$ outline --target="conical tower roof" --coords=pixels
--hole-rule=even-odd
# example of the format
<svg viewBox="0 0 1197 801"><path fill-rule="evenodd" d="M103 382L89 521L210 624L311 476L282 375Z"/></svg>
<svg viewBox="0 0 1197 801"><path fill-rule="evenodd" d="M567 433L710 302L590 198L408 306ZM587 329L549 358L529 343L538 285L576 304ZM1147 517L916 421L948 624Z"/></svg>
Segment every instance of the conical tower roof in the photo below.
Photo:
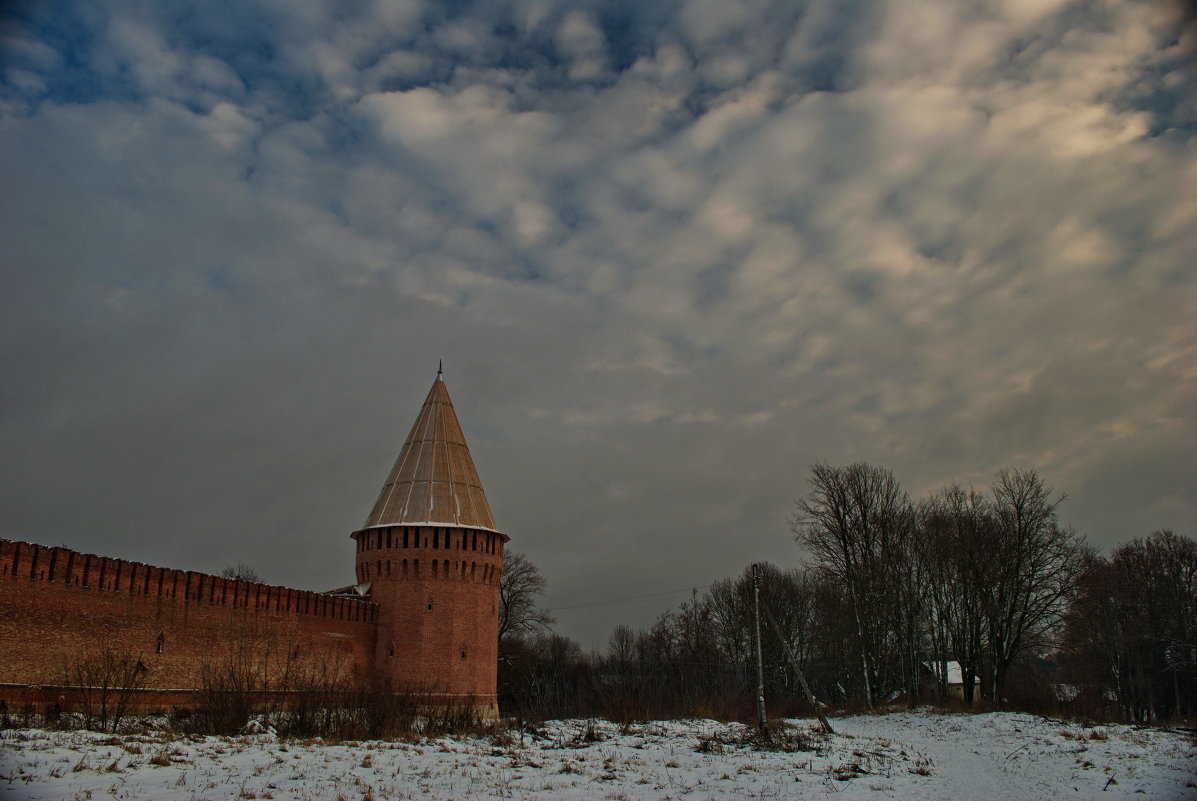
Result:
<svg viewBox="0 0 1197 801"><path fill-rule="evenodd" d="M364 527L425 524L458 526L495 530L495 524L478 475L440 370Z"/></svg>

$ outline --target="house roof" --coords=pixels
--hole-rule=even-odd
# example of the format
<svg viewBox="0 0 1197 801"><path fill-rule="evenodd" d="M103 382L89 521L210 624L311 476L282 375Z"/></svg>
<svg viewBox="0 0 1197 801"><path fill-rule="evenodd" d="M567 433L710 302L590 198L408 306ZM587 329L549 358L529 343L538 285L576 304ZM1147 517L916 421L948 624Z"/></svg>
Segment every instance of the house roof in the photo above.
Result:
<svg viewBox="0 0 1197 801"><path fill-rule="evenodd" d="M392 525L448 525L495 530L495 524L468 447L440 370L410 431L399 455L363 528Z"/></svg>

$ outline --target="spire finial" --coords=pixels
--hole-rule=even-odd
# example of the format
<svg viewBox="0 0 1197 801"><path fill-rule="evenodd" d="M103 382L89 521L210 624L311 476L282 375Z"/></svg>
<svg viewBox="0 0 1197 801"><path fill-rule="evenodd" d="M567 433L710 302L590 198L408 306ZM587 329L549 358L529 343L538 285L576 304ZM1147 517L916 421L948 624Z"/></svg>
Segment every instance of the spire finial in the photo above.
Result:
<svg viewBox="0 0 1197 801"><path fill-rule="evenodd" d="M436 381L443 381L443 360L438 360L438 369Z"/></svg>

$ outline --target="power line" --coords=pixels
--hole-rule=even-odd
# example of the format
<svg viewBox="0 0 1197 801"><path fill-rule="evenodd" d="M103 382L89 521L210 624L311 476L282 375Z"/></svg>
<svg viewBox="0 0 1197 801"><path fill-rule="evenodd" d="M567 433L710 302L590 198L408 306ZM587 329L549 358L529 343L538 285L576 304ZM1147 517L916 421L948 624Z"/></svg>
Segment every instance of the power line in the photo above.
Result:
<svg viewBox="0 0 1197 801"><path fill-rule="evenodd" d="M649 595L609 599L584 603L564 605L547 608L545 611L552 612L588 608L605 607L652 600L664 600L670 597L687 593L692 593L697 590L709 588L711 584L695 586L677 590L660 592Z"/></svg>

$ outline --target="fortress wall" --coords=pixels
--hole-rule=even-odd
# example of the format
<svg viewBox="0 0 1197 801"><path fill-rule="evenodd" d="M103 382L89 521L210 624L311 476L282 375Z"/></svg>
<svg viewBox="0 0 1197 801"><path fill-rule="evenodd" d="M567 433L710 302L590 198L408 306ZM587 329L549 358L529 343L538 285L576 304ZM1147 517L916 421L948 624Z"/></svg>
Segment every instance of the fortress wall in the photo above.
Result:
<svg viewBox="0 0 1197 801"><path fill-rule="evenodd" d="M104 651L133 657L144 665L144 686L157 689L192 689L200 687L203 668L236 660L258 660L273 674L300 665L333 665L361 680L369 678L374 657L378 605L369 602L155 566L22 542L0 540L0 684L19 685L71 684L72 668Z"/></svg>

